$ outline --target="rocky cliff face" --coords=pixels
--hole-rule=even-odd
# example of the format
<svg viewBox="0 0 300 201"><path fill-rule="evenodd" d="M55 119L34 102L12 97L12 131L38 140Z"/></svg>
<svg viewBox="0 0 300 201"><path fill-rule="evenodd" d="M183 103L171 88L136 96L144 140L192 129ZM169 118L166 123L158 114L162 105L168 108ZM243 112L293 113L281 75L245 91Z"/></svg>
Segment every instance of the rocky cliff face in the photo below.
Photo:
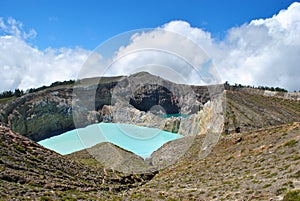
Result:
<svg viewBox="0 0 300 201"><path fill-rule="evenodd" d="M152 112L158 114L160 113L165 114L163 113L170 114L176 114L180 113L180 108L178 105L178 101L173 93L166 88L166 87L155 84L156 85L145 84L147 85L142 86L134 92L133 96L129 99L129 104L133 106L138 110L147 112L151 110Z"/></svg>
<svg viewBox="0 0 300 201"><path fill-rule="evenodd" d="M6 124L15 131L35 141L38 141L61 133L75 128L75 126L80 127L97 122L102 121L104 116L101 112L103 105L109 105L111 102L111 90L116 84L116 80L119 78L112 78L108 80L106 78L102 83L98 83L93 79L87 79L79 82L76 89L76 93L74 93L73 86L59 86L41 91L24 95L4 104L0 105L0 121ZM76 104L79 98L81 98L81 105ZM91 106L90 99L95 100ZM77 125L73 123L75 118Z"/></svg>
<svg viewBox="0 0 300 201"><path fill-rule="evenodd" d="M146 73L140 73L120 80L113 90L112 95L112 104L111 109L112 118L115 122L122 123L128 123L143 126L159 128L160 129L175 132L179 132L184 135L194 135L208 132L204 125L209 123L206 121L214 119L215 120L219 118L214 115L222 115L221 108L218 106L223 103L224 99L219 99L222 95L222 85L205 87L176 84L153 75ZM213 112L212 107L216 107L215 112ZM221 101L221 104L216 103ZM210 107L210 110L206 109Z"/></svg>
<svg viewBox="0 0 300 201"><path fill-rule="evenodd" d="M62 86L48 89L34 93L27 94L3 105L0 105L0 121L8 125L13 130L35 141L38 141L61 133L75 128L75 126L82 127L92 123L95 123L103 120L103 116L100 112L104 104L110 104L111 100L110 90L115 85L114 81L110 83L95 84L87 85L84 83L75 89L77 93L73 93L73 86ZM76 105L76 100L81 97L86 102L81 102L81 105ZM92 106L89 101L91 97L95 97L96 101ZM74 107L80 109L80 114L78 114L79 109L74 113ZM77 125L74 124L74 119L76 119Z"/></svg>
<svg viewBox="0 0 300 201"><path fill-rule="evenodd" d="M222 96L223 86L192 86L176 84L148 73L139 73L128 77L92 78L78 81L75 86L59 86L23 96L0 106L0 121L6 124L15 131L33 140L38 141L77 127L83 127L90 124L100 122L107 122L130 123L143 126L153 127L185 135L218 132L224 127L223 131L227 133L253 129L271 125L276 125L287 122L300 121L300 102L295 99L286 99L275 96L270 97L263 94L246 91L227 90Z"/></svg>
<svg viewBox="0 0 300 201"><path fill-rule="evenodd" d="M0 112L0 120L5 123L9 126L15 131L36 141L43 139L60 132L74 128L72 114L72 88L63 88L59 89L53 90L48 90L26 95L16 99L12 101L1 107Z"/></svg>

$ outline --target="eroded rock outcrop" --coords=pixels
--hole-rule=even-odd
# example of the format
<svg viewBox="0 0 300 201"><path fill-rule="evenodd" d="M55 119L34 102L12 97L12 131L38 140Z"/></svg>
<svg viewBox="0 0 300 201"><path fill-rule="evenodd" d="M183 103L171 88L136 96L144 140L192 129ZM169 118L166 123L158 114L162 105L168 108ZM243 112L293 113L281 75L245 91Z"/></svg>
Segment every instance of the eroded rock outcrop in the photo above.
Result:
<svg viewBox="0 0 300 201"><path fill-rule="evenodd" d="M85 83L76 88L76 93L74 93L73 86L62 86L48 89L34 93L24 95L4 105L0 105L0 121L6 124L15 131L35 141L38 141L78 127L83 127L93 123L99 122L103 120L103 115L100 111L104 105L110 105L111 97L110 91L116 83L110 83L92 84L86 85ZM75 100L81 99L79 103ZM90 100L94 100L92 105Z"/></svg>
<svg viewBox="0 0 300 201"><path fill-rule="evenodd" d="M202 133L203 134L208 132L209 129L203 130L207 123L206 120L219 119L215 116L213 117L210 115L217 115L216 113L209 113L207 109L205 109L205 113L201 112L204 108L214 108L216 104L215 98L222 94L222 86L216 87L199 87L172 83L157 76L154 76L148 73L140 73L128 77L124 77L114 88L112 92L112 104L111 108L114 121L118 123L126 123L156 128L186 135L194 135ZM210 99L213 103L208 103ZM223 115L219 112L218 115Z"/></svg>
<svg viewBox="0 0 300 201"><path fill-rule="evenodd" d="M45 138L55 134L55 133L60 132L74 128L72 114L72 89L66 88L67 89L49 90L40 92L26 95L6 104L1 108L0 113L0 120L8 125L16 132L28 137L33 140L37 141Z"/></svg>

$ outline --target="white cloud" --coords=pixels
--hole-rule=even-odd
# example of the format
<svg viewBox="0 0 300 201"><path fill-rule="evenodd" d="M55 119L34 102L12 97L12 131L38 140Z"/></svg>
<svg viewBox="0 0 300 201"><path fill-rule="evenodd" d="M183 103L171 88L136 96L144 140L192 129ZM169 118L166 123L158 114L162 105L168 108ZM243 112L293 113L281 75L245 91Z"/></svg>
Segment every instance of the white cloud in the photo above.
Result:
<svg viewBox="0 0 300 201"><path fill-rule="evenodd" d="M6 20L0 17L0 68L2 73L0 75L0 91L11 90L18 88L26 90L26 89L39 87L43 85L48 85L56 81L62 81L72 79L76 79L82 65L86 60L90 54L90 51L79 48L61 48L57 49L49 48L42 50L32 46L27 41L28 39L32 39L36 37L36 33L34 29L25 30L22 23L10 17Z"/></svg>
<svg viewBox="0 0 300 201"><path fill-rule="evenodd" d="M210 34L196 28L191 28L187 22L179 21L174 21L159 28L142 30L132 36L129 45L123 46L121 47L113 59L114 63L110 67L106 73L109 75L122 74L131 74L137 71L146 70L170 80L177 82L193 84L203 84L208 82L208 78L202 78L205 77L213 78L214 84L216 78L210 75L208 69L205 69L206 73L200 76L198 72L204 70L200 68L206 63L208 68L208 63L209 59L207 55L199 45L193 39L194 36L208 44L210 43ZM191 37L186 37L181 33L186 31L191 32Z"/></svg>
<svg viewBox="0 0 300 201"><path fill-rule="evenodd" d="M300 70L299 66L300 60L300 3L293 3L287 10L283 10L271 18L265 19L254 20L247 24L229 30L227 37L222 43L217 45L225 50L220 58L216 59L217 66L224 79L228 80L232 83L241 83L253 85L279 86L287 88L291 90L299 90L300 82Z"/></svg>
<svg viewBox="0 0 300 201"><path fill-rule="evenodd" d="M23 26L23 23L18 21L13 18L9 17L5 22L4 18L0 18L0 34L2 31L2 35L11 35L20 38L24 39L28 39L35 38L37 34L35 30L33 29L25 30Z"/></svg>
<svg viewBox="0 0 300 201"><path fill-rule="evenodd" d="M44 85L48 85L55 81L61 80L60 81L72 79L76 79L79 71L82 65L90 53L89 51L80 48L70 49L66 48L56 49L49 48L43 51L40 50L29 45L23 40L14 36L0 36L0 67L1 71L0 78L0 91L9 90L13 90L17 88L24 89L35 88Z"/></svg>
<svg viewBox="0 0 300 201"><path fill-rule="evenodd" d="M114 73L124 73L129 72L129 67L155 62L163 64L182 74L188 82L193 83L194 79L192 76L194 72L190 73L176 69L176 63L178 67L184 68L178 60L173 60L161 54L148 53L143 56L140 52L133 54L132 50L141 50L144 48L154 48L174 51L198 66L200 74L205 74L208 72L203 69L203 54L194 51L196 48L192 44L161 30L165 30L178 33L193 41L208 54L219 73L223 82L227 80L231 83L240 83L250 85L254 85L277 86L286 88L290 90L299 90L300 82L300 55L300 3L294 3L287 9L282 11L270 18L254 20L241 26L230 29L223 41L216 41L212 38L210 33L204 31L199 28L192 27L187 22L181 21L173 21L158 28L149 33L138 34L132 37L132 42L127 46L119 49L118 56L128 54L131 50L131 54L127 58L122 60L123 64L117 63L120 67L115 69ZM200 58L200 62L196 60ZM202 70L199 66L202 65Z"/></svg>
<svg viewBox="0 0 300 201"><path fill-rule="evenodd" d="M34 37L37 33L33 30L25 32L22 23L10 18L6 20L0 18L0 44L0 67L5 73L0 73L0 91L17 88L25 88L36 87L59 80L76 79L79 72L81 77L89 76L129 74L141 69L145 69L162 76L175 78L172 80L187 83L196 83L200 80L196 71L200 71L202 81L206 81L211 71L210 67L214 64L223 82L227 80L231 83L237 83L253 85L279 86L292 90L299 90L300 82L300 56L300 3L294 3L287 9L282 11L270 18L254 20L241 26L230 29L223 41L215 41L211 34L199 28L193 27L188 23L183 21L173 21L155 29L133 35L129 44L123 45L112 58L117 59L107 71L106 67L111 63L112 59L104 60L102 56L96 53L89 57L84 66L89 68L80 69L91 52L80 48L71 49L67 48L40 50L28 44L25 39ZM182 58L187 59L196 69L190 68ZM156 51L160 48L164 51Z"/></svg>

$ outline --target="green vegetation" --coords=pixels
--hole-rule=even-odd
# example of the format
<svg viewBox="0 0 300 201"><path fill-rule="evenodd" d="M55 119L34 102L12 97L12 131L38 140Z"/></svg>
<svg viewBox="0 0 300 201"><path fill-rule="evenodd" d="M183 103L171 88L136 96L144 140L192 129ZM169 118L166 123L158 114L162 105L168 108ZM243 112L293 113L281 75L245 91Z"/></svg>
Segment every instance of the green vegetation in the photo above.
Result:
<svg viewBox="0 0 300 201"><path fill-rule="evenodd" d="M5 104L5 103L10 101L16 98L17 97L11 96L13 97L0 98L0 104Z"/></svg>
<svg viewBox="0 0 300 201"><path fill-rule="evenodd" d="M46 196L41 196L40 199L40 201L52 201L52 199L51 199Z"/></svg>
<svg viewBox="0 0 300 201"><path fill-rule="evenodd" d="M26 149L23 147L17 144L13 144L13 145L15 148L17 150L22 153L26 153Z"/></svg>
<svg viewBox="0 0 300 201"><path fill-rule="evenodd" d="M58 86L67 85L71 85L75 83L75 81L74 80L70 80L68 81L64 81L62 82L58 81L53 83L49 86L44 86L37 88L32 88L28 90L28 93L38 92L39 91L50 88Z"/></svg>
<svg viewBox="0 0 300 201"><path fill-rule="evenodd" d="M290 191L284 196L283 201L300 201L300 190L292 190L294 191Z"/></svg>
<svg viewBox="0 0 300 201"><path fill-rule="evenodd" d="M291 140L285 143L284 146L288 146L291 147L295 145L296 145L297 141L293 139L294 140Z"/></svg>
<svg viewBox="0 0 300 201"><path fill-rule="evenodd" d="M300 170L298 170L294 175L293 177L298 178L300 178Z"/></svg>
<svg viewBox="0 0 300 201"><path fill-rule="evenodd" d="M224 85L226 90L227 89L234 88L232 89L241 88L250 88L255 89L266 90L280 92L287 92L289 91L283 88L277 87L259 86L258 87L247 85L248 86L244 85L238 84L235 83L234 85L230 85L228 81L226 81Z"/></svg>
<svg viewBox="0 0 300 201"><path fill-rule="evenodd" d="M272 186L272 184L268 184L268 183L264 185L263 188L267 188L271 186Z"/></svg>
<svg viewBox="0 0 300 201"><path fill-rule="evenodd" d="M16 89L13 91L10 90L0 93L0 102L2 98L3 99L8 100L8 98L16 97L20 97L22 96L27 93L32 93L40 91L46 89L58 86L66 85L70 85L75 83L75 81L74 80L70 80L68 81L64 81L62 82L58 81L53 83L49 86L44 86L37 88L32 88L26 91L26 93L22 90L18 89ZM3 100L2 102L4 102Z"/></svg>
<svg viewBox="0 0 300 201"><path fill-rule="evenodd" d="M9 91L5 91L1 93L0 94L0 99L15 97L19 97L23 95L24 93L24 91L19 89L15 89L15 90L14 92L10 90Z"/></svg>

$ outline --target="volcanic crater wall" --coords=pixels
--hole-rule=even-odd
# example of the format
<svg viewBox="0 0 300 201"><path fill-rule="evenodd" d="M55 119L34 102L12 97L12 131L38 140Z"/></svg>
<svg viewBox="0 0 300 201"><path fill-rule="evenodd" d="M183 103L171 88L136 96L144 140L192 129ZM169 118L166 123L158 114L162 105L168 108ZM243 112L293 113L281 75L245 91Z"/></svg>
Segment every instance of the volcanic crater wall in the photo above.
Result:
<svg viewBox="0 0 300 201"><path fill-rule="evenodd" d="M188 115L198 115L198 113L210 99L211 95L207 87L180 85L170 82L149 74L134 75L135 82L140 84L133 86L131 82L132 77L105 78L100 81L96 79L92 81L88 80L79 81L78 86L58 86L22 96L4 104L0 104L0 121L9 126L12 130L21 134L35 141L39 141L72 129L103 121L108 122L129 123L154 127L173 132L186 130L188 123L182 123L196 121L197 117L189 117L190 120L184 120L180 117L164 118L159 117L150 110L157 106L162 108L166 114L176 114L180 113ZM137 82L136 79L143 80L154 80L154 83ZM202 118L206 114L201 114ZM155 84L159 78L158 84ZM127 91L131 93L125 93Z"/></svg>

